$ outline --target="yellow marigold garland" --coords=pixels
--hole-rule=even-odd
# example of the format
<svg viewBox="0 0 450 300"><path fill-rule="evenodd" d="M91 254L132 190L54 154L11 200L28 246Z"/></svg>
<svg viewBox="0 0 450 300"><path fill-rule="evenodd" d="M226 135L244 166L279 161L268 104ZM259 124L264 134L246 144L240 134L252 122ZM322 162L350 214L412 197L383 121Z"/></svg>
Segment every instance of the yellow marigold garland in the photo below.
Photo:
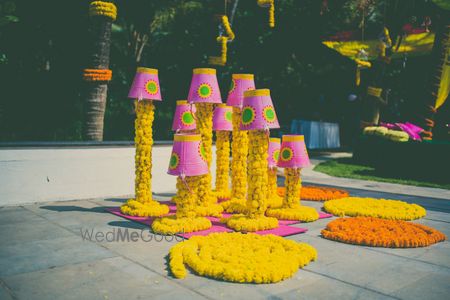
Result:
<svg viewBox="0 0 450 300"><path fill-rule="evenodd" d="M254 231L265 230L275 228L278 226L278 221L274 218L266 217L265 213L267 209L268 162L267 163L268 149L268 137L266 132L261 130L253 130L249 132L249 140L248 171L248 192L246 204L246 213L244 217L240 215L229 218L226 222L229 227L238 231Z"/></svg>
<svg viewBox="0 0 450 300"><path fill-rule="evenodd" d="M446 240L446 236L442 232L424 225L398 220L386 220L370 217L358 217L354 218L341 218L334 220L327 224L326 228L321 232L324 238L351 244L379 247L400 248L425 247L430 245L436 243Z"/></svg>
<svg viewBox="0 0 450 300"><path fill-rule="evenodd" d="M277 169L275 168L269 168L268 171L268 200L268 207L273 208L281 207L283 203L283 198L278 195L277 178Z"/></svg>
<svg viewBox="0 0 450 300"><path fill-rule="evenodd" d="M197 129L202 138L202 143L206 160L208 165L208 169L210 169L212 158L212 123L213 107L211 103L197 103L196 106L197 111L196 113ZM221 206L217 204L217 199L212 190L212 177L210 173L201 176L198 189L198 206L197 210L198 216L219 215L224 210Z"/></svg>
<svg viewBox="0 0 450 300"><path fill-rule="evenodd" d="M112 71L108 69L84 69L83 72L83 78L84 80L89 82L96 81L110 81L112 77Z"/></svg>
<svg viewBox="0 0 450 300"><path fill-rule="evenodd" d="M195 236L172 247L169 254L170 258L169 266L173 275L177 278L185 278L187 274L186 265L199 275L232 282L249 283L275 283L293 276L300 268L317 259L317 252L312 246L272 235L264 235L233 233L214 233L207 236Z"/></svg>
<svg viewBox="0 0 450 300"><path fill-rule="evenodd" d="M409 204L405 202L397 200L376 199L372 198L347 197L347 198L336 199L325 202L324 207L325 210L330 213L337 216L353 216L351 217L361 216L376 217L385 219L402 220L412 220L421 218L426 215L426 210L421 206L414 204Z"/></svg>
<svg viewBox="0 0 450 300"><path fill-rule="evenodd" d="M240 131L241 113L241 109L237 107L233 107L232 122L233 126L232 137L232 142L231 146L232 150L231 173L231 184L232 182L231 200L220 203L227 212L243 212L243 207L245 207L247 190L247 166L248 144L248 131Z"/></svg>
<svg viewBox="0 0 450 300"><path fill-rule="evenodd" d="M128 202L120 207L123 214L134 216L160 216L168 213L169 209L167 205L162 205L152 199L151 184L152 150L153 141L152 136L152 126L154 118L154 106L152 101L135 101L136 116L135 125L135 145L136 149L135 160L135 195L136 199L131 199L127 201Z"/></svg>
<svg viewBox="0 0 450 300"><path fill-rule="evenodd" d="M301 200L316 201L327 201L342 198L350 196L349 195L348 191L340 189L326 187L314 186L301 186L300 192L298 196L299 200L301 194ZM285 187L277 187L277 191L280 196L285 196Z"/></svg>
<svg viewBox="0 0 450 300"><path fill-rule="evenodd" d="M230 153L230 138L229 140L230 133L227 131L220 131L216 132L216 142L216 182L215 186L216 188L215 193L218 198L229 198L231 193L229 186L230 159L229 155Z"/></svg>
<svg viewBox="0 0 450 300"><path fill-rule="evenodd" d="M317 220L319 216L318 212L312 207L301 206L298 195L299 195L301 187L300 168L285 168L285 181L286 191L283 202L283 206L280 208L272 208L267 210L266 215L280 219L287 220L296 220L305 222L309 222Z"/></svg>
<svg viewBox="0 0 450 300"><path fill-rule="evenodd" d="M257 4L261 7L269 7L269 27L273 28L275 25L275 5L274 0L257 0Z"/></svg>
<svg viewBox="0 0 450 300"><path fill-rule="evenodd" d="M101 1L94 1L90 3L89 11L89 15L92 16L104 16L109 18L113 20L113 21L116 20L117 14L117 9L114 3Z"/></svg>
<svg viewBox="0 0 450 300"><path fill-rule="evenodd" d="M219 36L216 38L217 42L221 45L221 55L220 57L214 56L210 56L208 60L209 64L216 65L224 66L226 64L227 60L227 43L234 40L235 36L234 32L232 30L227 16L223 15L221 18L222 22L222 25L226 33L227 34L223 36Z"/></svg>

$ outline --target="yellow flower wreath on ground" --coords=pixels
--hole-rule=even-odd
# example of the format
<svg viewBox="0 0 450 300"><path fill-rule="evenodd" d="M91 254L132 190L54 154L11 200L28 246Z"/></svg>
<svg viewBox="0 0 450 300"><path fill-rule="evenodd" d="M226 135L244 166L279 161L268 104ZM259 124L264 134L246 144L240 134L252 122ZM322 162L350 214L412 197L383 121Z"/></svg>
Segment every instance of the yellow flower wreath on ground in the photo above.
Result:
<svg viewBox="0 0 450 300"><path fill-rule="evenodd" d="M314 186L302 186L300 192L299 199L301 195L301 200L314 201L325 201L342 198L348 197L349 195L348 191L340 189L326 187ZM285 196L285 187L278 187L277 191L279 196Z"/></svg>
<svg viewBox="0 0 450 300"><path fill-rule="evenodd" d="M324 210L337 216L366 216L397 220L412 220L421 218L426 215L426 210L421 206L414 204L409 204L405 202L396 200L377 199L371 198L347 197L328 201L324 203Z"/></svg>
<svg viewBox="0 0 450 300"><path fill-rule="evenodd" d="M226 281L245 283L271 283L278 282L290 277L301 268L317 258L317 251L310 245L289 240L273 235L264 235L233 233L214 233L207 236L195 236L188 240L180 243L171 248L169 265L172 273L177 278L185 278L187 274L186 265L190 267L196 274Z"/></svg>
<svg viewBox="0 0 450 300"><path fill-rule="evenodd" d="M401 248L424 247L445 240L447 236L437 230L424 225L398 220L386 220L370 217L358 217L354 218L339 218L328 223L326 228L321 232L324 238L341 242L353 244L380 247Z"/></svg>

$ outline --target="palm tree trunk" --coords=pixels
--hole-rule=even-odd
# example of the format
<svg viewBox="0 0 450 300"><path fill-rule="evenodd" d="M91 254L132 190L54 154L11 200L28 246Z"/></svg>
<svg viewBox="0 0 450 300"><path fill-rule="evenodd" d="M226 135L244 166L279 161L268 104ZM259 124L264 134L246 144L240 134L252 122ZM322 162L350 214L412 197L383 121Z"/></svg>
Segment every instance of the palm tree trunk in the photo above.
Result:
<svg viewBox="0 0 450 300"><path fill-rule="evenodd" d="M425 96L423 103L419 109L419 123L425 130L424 139L432 140L432 132L434 125L434 118L436 111L436 101L439 89L443 66L446 60L447 51L447 47L449 47L450 39L450 12L442 10L442 13L437 21L437 29L435 35L435 39L431 55L431 63L432 69L430 73L430 78L428 82L428 95Z"/></svg>
<svg viewBox="0 0 450 300"><path fill-rule="evenodd" d="M107 81L93 81L87 83L85 96L84 109L84 118L83 139L93 141L102 141L103 139L104 116L105 112L107 95ZM91 46L89 67L93 69L109 69L110 46L111 40L111 29L112 21L110 18L102 16L94 16L90 19L89 42Z"/></svg>

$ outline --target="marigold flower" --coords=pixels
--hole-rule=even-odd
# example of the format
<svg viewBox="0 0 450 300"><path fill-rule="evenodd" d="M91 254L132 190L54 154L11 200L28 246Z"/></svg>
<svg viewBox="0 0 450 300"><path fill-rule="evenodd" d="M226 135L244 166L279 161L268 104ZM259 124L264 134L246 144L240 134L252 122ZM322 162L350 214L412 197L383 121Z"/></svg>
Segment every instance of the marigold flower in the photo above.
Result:
<svg viewBox="0 0 450 300"><path fill-rule="evenodd" d="M371 198L348 197L346 198L336 199L325 202L324 207L325 210L330 213L337 216L366 216L397 220L412 220L421 218L425 216L426 212L424 208L415 204L409 204L405 202L396 200L377 199Z"/></svg>
<svg viewBox="0 0 450 300"><path fill-rule="evenodd" d="M446 240L446 236L439 231L430 227L424 225L398 220L386 220L370 217L356 217L354 218L341 218L331 221L321 233L324 238L341 242L353 244L378 247L401 248L424 247L442 241Z"/></svg>
<svg viewBox="0 0 450 300"><path fill-rule="evenodd" d="M180 243L171 248L169 255L170 259L169 263L170 269L176 278L185 278L187 273L186 265L200 276L205 276L226 281L245 283L272 283L281 281L290 277L300 268L317 259L317 251L310 245L289 240L273 235L264 235L233 233L214 233L207 236L195 236L188 240Z"/></svg>
<svg viewBox="0 0 450 300"><path fill-rule="evenodd" d="M325 201L342 198L350 196L347 190L333 188L316 186L301 186L299 196L298 194L298 199L312 201ZM285 187L278 187L277 189L278 195L283 196L285 195Z"/></svg>

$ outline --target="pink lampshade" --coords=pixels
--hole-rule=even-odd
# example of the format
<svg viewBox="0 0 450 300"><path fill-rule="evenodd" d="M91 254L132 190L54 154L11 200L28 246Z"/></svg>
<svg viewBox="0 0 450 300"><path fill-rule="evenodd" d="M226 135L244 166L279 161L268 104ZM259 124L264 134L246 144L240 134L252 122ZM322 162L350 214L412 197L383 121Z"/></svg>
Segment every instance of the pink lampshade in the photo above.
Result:
<svg viewBox="0 0 450 300"><path fill-rule="evenodd" d="M175 134L174 139L173 148L169 164L168 174L182 177L187 176L196 176L203 175L208 173L208 166L206 160L205 151L201 143L201 136L198 134Z"/></svg>
<svg viewBox="0 0 450 300"><path fill-rule="evenodd" d="M216 70L208 68L198 68L193 70L193 75L190 87L188 98L188 103L220 103L222 102L218 83L216 75Z"/></svg>
<svg viewBox="0 0 450 300"><path fill-rule="evenodd" d="M280 151L280 138L271 138L269 139L268 158L268 167L271 168L276 168L279 157Z"/></svg>
<svg viewBox="0 0 450 300"><path fill-rule="evenodd" d="M213 130L218 131L231 131L233 130L232 125L232 107L224 104L220 104L215 108L213 116Z"/></svg>
<svg viewBox="0 0 450 300"><path fill-rule="evenodd" d="M263 130L279 128L279 125L276 114L270 95L270 89L258 89L244 92L244 97L242 111L242 116L240 128L242 130Z"/></svg>
<svg viewBox="0 0 450 300"><path fill-rule="evenodd" d="M147 100L151 100L162 101L157 69L146 68L142 67L138 67L131 87L128 96L130 98L141 100L143 99Z"/></svg>
<svg viewBox="0 0 450 300"><path fill-rule="evenodd" d="M188 104L186 100L180 100L176 102L176 108L175 113L173 119L172 130L176 131L185 130L192 130L196 129L195 111L196 113L195 105L191 104Z"/></svg>
<svg viewBox="0 0 450 300"><path fill-rule="evenodd" d="M241 108L243 104L244 92L250 90L255 90L254 75L252 74L232 74L232 80L230 89L228 93L227 105Z"/></svg>
<svg viewBox="0 0 450 300"><path fill-rule="evenodd" d="M310 166L309 158L304 140L304 135L283 135L278 163L278 167L285 168L304 168Z"/></svg>

